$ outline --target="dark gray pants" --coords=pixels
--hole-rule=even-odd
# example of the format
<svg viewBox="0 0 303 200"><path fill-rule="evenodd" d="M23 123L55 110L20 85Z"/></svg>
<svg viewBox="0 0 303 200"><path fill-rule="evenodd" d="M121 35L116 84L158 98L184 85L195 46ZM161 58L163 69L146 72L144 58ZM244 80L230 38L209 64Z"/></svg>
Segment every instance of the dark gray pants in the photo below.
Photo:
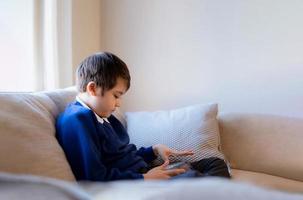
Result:
<svg viewBox="0 0 303 200"><path fill-rule="evenodd" d="M176 179L190 177L202 177L213 176L229 178L231 177L229 172L228 167L224 161L224 160L215 157L211 157L209 158L203 159L199 161L188 164L190 165L189 167L190 169L184 173L177 176L170 178L172 179Z"/></svg>

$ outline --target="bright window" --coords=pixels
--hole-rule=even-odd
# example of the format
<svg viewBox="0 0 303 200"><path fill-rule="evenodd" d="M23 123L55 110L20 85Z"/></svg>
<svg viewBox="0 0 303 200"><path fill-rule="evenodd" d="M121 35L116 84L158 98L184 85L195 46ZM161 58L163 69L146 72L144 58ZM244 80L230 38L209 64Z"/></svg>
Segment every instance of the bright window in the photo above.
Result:
<svg viewBox="0 0 303 200"><path fill-rule="evenodd" d="M35 87L34 63L34 50L33 52L34 44L34 9L33 0L27 0L23 1L17 0L8 0L6 1L0 1L0 60L1 58L0 67L0 91L33 91Z"/></svg>

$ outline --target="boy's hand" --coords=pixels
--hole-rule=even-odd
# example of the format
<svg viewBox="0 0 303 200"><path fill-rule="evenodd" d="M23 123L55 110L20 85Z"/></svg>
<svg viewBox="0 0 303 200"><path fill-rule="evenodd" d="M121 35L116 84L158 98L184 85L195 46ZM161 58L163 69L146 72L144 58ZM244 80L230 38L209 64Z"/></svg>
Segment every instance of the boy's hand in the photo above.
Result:
<svg viewBox="0 0 303 200"><path fill-rule="evenodd" d="M148 171L146 174L143 174L144 179L168 179L174 176L184 173L187 170L183 169L174 169L166 170L167 165L168 167L169 161L166 161L165 163Z"/></svg>
<svg viewBox="0 0 303 200"><path fill-rule="evenodd" d="M186 156L195 154L190 150L188 151L179 151L171 149L168 147L162 144L157 144L152 147L155 154L155 155L159 155L165 162L168 161L169 161L169 156Z"/></svg>

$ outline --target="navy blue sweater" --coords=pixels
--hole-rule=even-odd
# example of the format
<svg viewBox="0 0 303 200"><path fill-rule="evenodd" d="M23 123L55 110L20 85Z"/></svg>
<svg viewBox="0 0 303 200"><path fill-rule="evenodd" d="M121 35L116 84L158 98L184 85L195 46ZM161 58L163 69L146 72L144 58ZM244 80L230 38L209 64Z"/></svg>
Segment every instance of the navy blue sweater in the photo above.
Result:
<svg viewBox="0 0 303 200"><path fill-rule="evenodd" d="M112 115L108 118L109 123L104 121L103 124L98 121L93 111L82 106L79 102L75 101L68 106L63 113L58 116L56 123L56 135L58 140L64 151L68 161L77 180L106 181L124 179L136 179L143 178L143 175L139 173L139 170L147 167L147 163L156 158L151 147L147 148L142 147L138 151L135 145L129 143L129 137L123 125Z"/></svg>

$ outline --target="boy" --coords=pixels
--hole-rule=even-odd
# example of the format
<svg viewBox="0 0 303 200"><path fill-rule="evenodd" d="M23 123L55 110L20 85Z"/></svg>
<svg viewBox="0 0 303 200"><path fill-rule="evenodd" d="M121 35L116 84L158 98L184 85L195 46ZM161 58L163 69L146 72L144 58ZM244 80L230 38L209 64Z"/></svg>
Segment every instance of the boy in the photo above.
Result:
<svg viewBox="0 0 303 200"><path fill-rule="evenodd" d="M64 151L77 180L104 181L127 179L168 179L186 172L185 168L166 169L169 163L169 156L174 155L184 156L194 154L190 151L176 151L160 144L146 148L142 147L137 150L136 146L129 143L129 137L123 126L112 114L116 108L121 106L121 97L130 88L130 77L128 69L125 63L116 56L110 53L105 52L95 54L85 59L79 66L77 70L77 85L79 92L75 102L71 103L58 118L56 124L57 136L58 140ZM148 163L155 159L159 155L165 162L160 166L148 170ZM200 163L196 163L196 167L200 167ZM205 165L205 161L201 164Z"/></svg>

